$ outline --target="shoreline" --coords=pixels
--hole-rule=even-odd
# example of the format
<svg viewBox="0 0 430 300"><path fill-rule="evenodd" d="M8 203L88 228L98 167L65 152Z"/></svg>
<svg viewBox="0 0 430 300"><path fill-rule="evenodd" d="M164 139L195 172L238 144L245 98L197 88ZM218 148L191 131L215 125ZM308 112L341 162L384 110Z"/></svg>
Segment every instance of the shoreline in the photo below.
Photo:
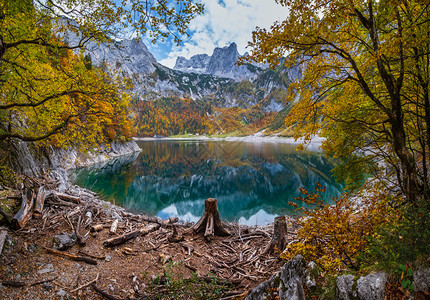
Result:
<svg viewBox="0 0 430 300"><path fill-rule="evenodd" d="M188 137L164 137L160 138L148 137L133 137L133 140L137 142L162 141L221 141L234 142L257 143L268 143L287 144L298 145L304 143L304 138L296 139L292 137L266 136L257 133L253 135L240 137L235 136L227 137L219 137L197 136L193 135ZM318 136L313 136L311 140L304 145L304 149L312 151L322 151L321 148L322 143L325 141L325 138Z"/></svg>

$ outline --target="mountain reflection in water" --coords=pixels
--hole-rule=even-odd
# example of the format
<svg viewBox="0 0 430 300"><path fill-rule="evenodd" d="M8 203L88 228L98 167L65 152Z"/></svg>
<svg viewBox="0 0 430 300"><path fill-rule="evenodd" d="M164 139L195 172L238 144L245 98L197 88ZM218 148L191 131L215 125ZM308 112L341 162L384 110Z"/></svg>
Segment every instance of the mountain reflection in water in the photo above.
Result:
<svg viewBox="0 0 430 300"><path fill-rule="evenodd" d="M102 164L74 171L71 175L72 180L79 185L99 193L106 199L130 210L165 218L176 216L183 220L198 221L204 210L204 200L210 197L217 198L221 217L228 221L238 221L243 224L259 225L271 222L275 216L284 214L295 215L295 210L287 204L300 194L298 188L303 187L312 191L318 181L328 189L324 196L327 201L342 192L342 186L331 177L330 171L334 165L334 161L326 158L321 153L295 150L295 145L289 144L212 141L160 141L138 142L143 152L127 156Z"/></svg>

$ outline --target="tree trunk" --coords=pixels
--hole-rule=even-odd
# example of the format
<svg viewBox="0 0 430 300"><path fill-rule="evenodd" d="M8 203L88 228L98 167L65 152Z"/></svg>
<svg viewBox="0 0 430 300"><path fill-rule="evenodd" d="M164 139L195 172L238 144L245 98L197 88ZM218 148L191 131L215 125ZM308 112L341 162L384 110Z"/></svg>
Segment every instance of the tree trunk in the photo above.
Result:
<svg viewBox="0 0 430 300"><path fill-rule="evenodd" d="M279 216L274 219L274 233L271 241L266 248L264 252L265 254L268 253L272 254L276 252L276 251L281 252L284 250L287 244L287 225L285 216Z"/></svg>
<svg viewBox="0 0 430 300"><path fill-rule="evenodd" d="M34 200L34 195L32 191L28 189L22 193L22 201L20 209L17 213L13 218L11 222L11 225L12 229L17 230L23 228L32 215L32 211Z"/></svg>
<svg viewBox="0 0 430 300"><path fill-rule="evenodd" d="M209 198L205 200L205 210L203 215L199 221L192 227L191 227L196 233L200 233L204 232L204 236L207 238L210 238L216 235L219 236L227 236L231 234L224 226L220 218L218 210L217 201L215 198Z"/></svg>

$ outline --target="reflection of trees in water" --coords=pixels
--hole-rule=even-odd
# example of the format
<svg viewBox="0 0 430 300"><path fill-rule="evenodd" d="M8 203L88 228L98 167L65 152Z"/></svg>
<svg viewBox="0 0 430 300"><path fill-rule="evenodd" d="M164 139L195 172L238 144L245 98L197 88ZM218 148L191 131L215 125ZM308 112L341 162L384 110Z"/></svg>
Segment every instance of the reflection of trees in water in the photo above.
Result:
<svg viewBox="0 0 430 300"><path fill-rule="evenodd" d="M108 167L85 169L78 174L77 183L86 187L93 185L93 189L118 201L125 207L154 215L164 208L174 203L180 215L184 215L189 212L194 215L200 215L203 211L204 199L211 197L217 198L222 216L230 220L237 219L242 216L248 218L261 209L272 214L280 214L288 202L299 196L298 187L304 187L312 191L317 181L327 187L326 199L339 195L341 188L330 176L330 170L333 166L333 161L323 158L319 153L305 152L296 152L287 147L278 147L272 144L251 148L249 144L237 143L225 143L221 145L217 142L200 143L192 142L156 142L154 143L145 143L142 152L134 163L113 163Z"/></svg>

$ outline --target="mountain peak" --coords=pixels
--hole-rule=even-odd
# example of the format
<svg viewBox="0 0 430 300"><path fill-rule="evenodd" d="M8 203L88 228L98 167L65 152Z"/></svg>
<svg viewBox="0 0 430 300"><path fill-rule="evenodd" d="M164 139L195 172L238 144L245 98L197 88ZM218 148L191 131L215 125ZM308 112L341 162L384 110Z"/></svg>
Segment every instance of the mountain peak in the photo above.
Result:
<svg viewBox="0 0 430 300"><path fill-rule="evenodd" d="M185 72L201 73L214 75L219 77L228 78L236 80L250 79L255 78L257 74L245 66L239 66L236 64L240 56L235 42L233 42L229 45L224 47L216 47L213 51L212 55L202 54L194 55L189 59L179 56L176 61L175 65L173 69Z"/></svg>
<svg viewBox="0 0 430 300"><path fill-rule="evenodd" d="M228 48L232 50L236 50L237 52L237 44L234 42L232 42L229 46Z"/></svg>

